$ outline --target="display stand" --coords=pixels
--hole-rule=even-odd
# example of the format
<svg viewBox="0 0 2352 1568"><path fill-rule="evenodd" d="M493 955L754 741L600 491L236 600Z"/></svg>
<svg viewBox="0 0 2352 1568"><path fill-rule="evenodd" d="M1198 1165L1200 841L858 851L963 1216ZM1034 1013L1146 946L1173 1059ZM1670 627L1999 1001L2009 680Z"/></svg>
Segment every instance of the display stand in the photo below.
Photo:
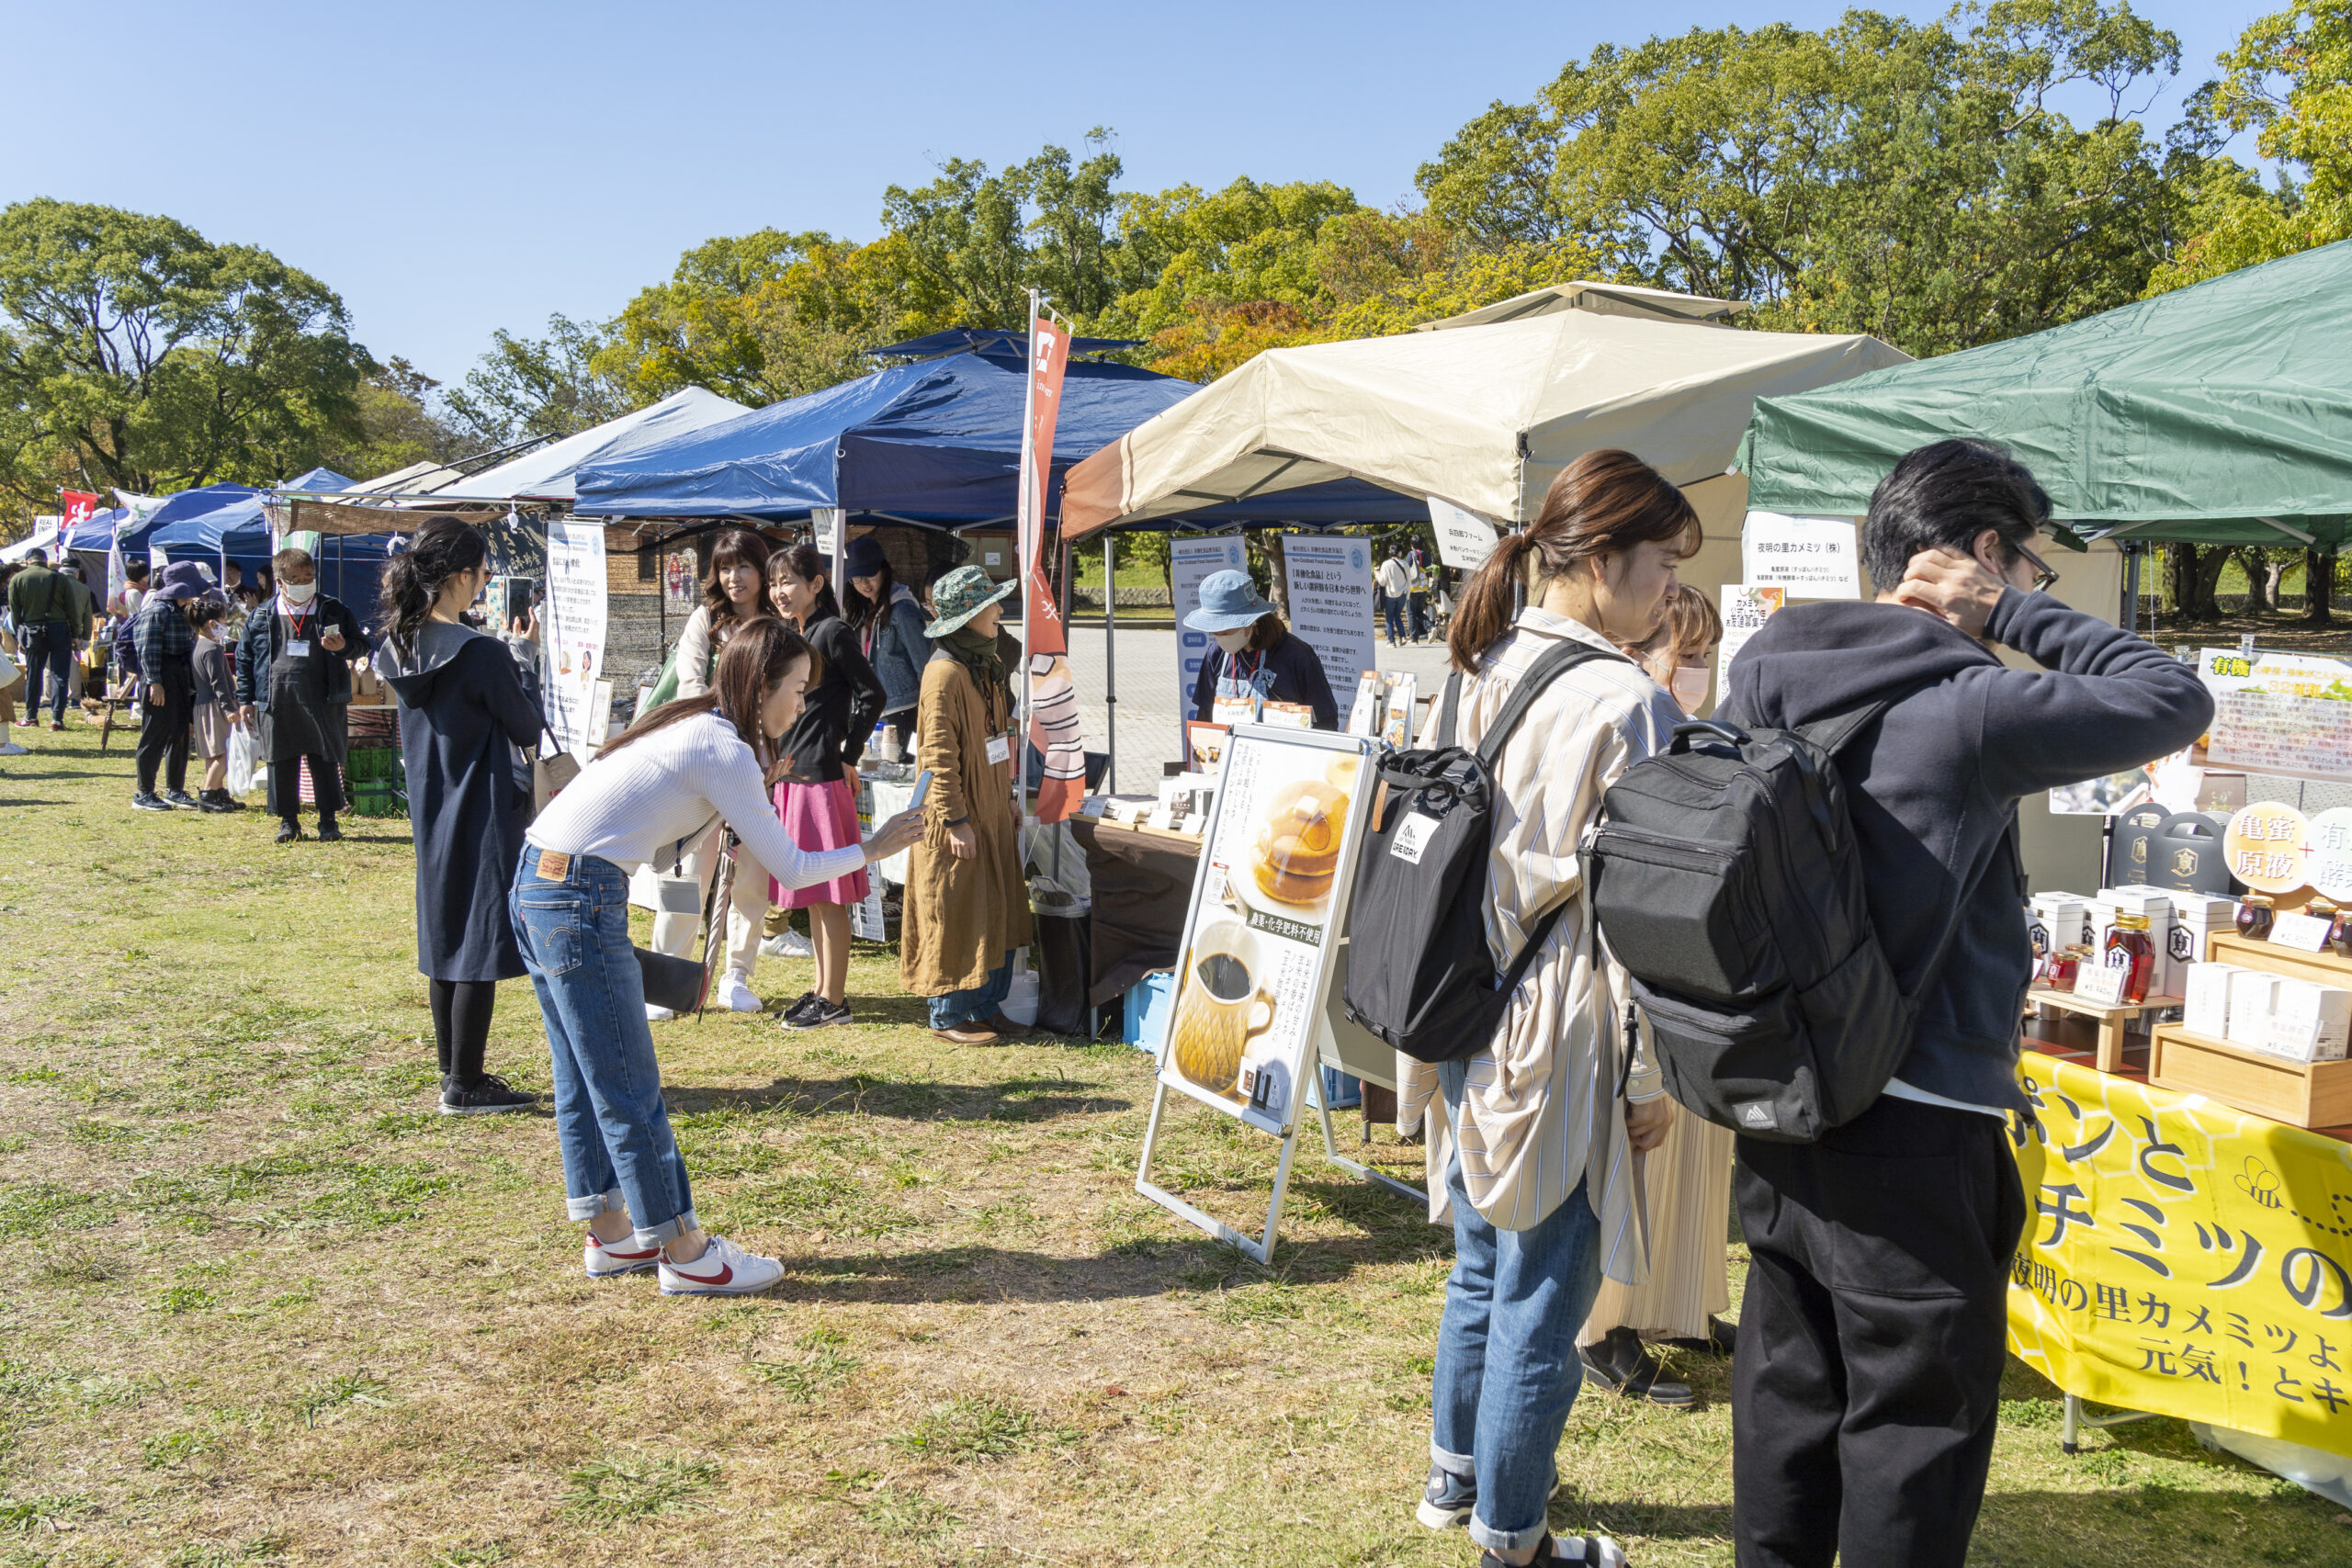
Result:
<svg viewBox="0 0 2352 1568"><path fill-rule="evenodd" d="M2124 1043L2130 1024L2144 1021L2147 1014L2166 1009L2177 1009L2184 1005L2182 997L2152 996L2136 1004L2103 1004L2037 985L2028 990L2026 1007L2045 1006L2096 1021L2098 1026L2095 1065L2100 1072L2113 1073L2124 1066Z"/></svg>

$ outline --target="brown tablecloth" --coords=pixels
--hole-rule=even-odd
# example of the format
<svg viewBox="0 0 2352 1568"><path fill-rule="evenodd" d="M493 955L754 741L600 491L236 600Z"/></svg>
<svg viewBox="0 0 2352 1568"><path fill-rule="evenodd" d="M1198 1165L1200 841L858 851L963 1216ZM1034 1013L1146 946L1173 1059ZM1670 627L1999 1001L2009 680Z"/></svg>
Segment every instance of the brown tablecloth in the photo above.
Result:
<svg viewBox="0 0 2352 1568"><path fill-rule="evenodd" d="M1174 968L1201 848L1200 841L1082 818L1072 819L1072 832L1086 852L1092 891L1090 1002L1098 1007L1121 995L1149 972Z"/></svg>

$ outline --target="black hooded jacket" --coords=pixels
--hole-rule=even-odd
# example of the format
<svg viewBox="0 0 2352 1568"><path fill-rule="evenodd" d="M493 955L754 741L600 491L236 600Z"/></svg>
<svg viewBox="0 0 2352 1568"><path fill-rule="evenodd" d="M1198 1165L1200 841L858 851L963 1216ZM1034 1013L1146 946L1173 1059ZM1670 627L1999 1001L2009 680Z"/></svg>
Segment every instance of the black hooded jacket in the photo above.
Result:
<svg viewBox="0 0 2352 1568"><path fill-rule="evenodd" d="M2009 590L2003 592L1986 626L1988 637L2041 663L2041 671L2009 670L1982 643L1936 616L1905 605L1847 602L1802 604L1776 614L1736 656L1720 716L1744 726L1786 728L1808 723L1881 697L1895 699L1881 721L1857 738L1838 758L1865 870L1871 921L1901 987L1921 1002L1918 1035L1897 1077L1912 1087L1975 1105L2022 1107L2015 1076L2019 1018L2032 963L2007 832L2020 796L2136 766L2189 745L2210 724L2213 705L2194 671L2144 640L2045 596Z"/></svg>

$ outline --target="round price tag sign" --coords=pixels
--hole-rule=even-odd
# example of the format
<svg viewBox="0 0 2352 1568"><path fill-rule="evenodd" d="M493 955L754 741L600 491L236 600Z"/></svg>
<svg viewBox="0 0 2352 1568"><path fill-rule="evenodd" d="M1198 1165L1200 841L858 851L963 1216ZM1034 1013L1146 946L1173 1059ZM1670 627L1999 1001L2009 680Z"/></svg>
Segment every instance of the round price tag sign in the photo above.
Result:
<svg viewBox="0 0 2352 1568"><path fill-rule="evenodd" d="M2352 899L2352 807L2332 807L2315 815L2308 822L2306 874L2312 886L2323 896L2340 904Z"/></svg>
<svg viewBox="0 0 2352 1568"><path fill-rule="evenodd" d="M2224 837L2224 853L2229 871L2253 890L2272 894L2290 893L2304 887L2312 878L2307 864L2311 844L2311 824L2298 809L2283 803L2266 802L2246 806L2232 818Z"/></svg>

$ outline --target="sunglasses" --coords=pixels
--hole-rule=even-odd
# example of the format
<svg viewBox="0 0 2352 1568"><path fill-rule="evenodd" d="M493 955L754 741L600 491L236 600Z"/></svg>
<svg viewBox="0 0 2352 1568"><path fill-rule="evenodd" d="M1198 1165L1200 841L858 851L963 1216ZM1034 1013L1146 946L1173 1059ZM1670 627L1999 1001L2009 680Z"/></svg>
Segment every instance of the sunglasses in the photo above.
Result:
<svg viewBox="0 0 2352 1568"><path fill-rule="evenodd" d="M2016 553L2034 569L2035 574L2031 591L2037 592L2046 592L2059 581L2059 574L2025 546L2015 546Z"/></svg>

